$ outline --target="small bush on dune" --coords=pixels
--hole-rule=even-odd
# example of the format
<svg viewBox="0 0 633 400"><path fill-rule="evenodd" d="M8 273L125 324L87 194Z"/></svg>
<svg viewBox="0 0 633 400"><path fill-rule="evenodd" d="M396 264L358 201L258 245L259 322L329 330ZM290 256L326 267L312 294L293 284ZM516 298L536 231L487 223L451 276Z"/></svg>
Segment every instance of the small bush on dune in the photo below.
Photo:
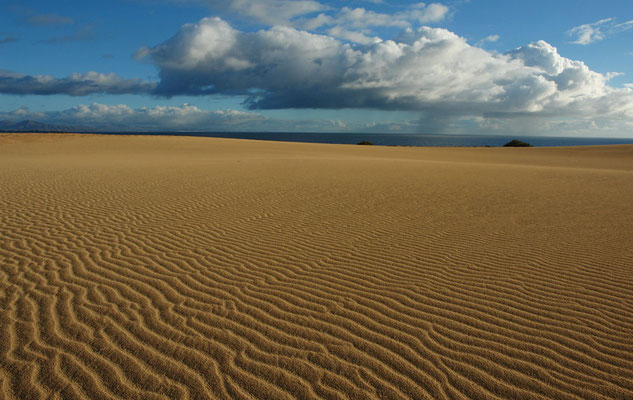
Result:
<svg viewBox="0 0 633 400"><path fill-rule="evenodd" d="M369 141L363 140L365 141L358 142L357 145L373 145L373 143Z"/></svg>
<svg viewBox="0 0 633 400"><path fill-rule="evenodd" d="M532 145L528 143L515 139L513 139L513 140L505 144L504 143L504 147L532 147Z"/></svg>

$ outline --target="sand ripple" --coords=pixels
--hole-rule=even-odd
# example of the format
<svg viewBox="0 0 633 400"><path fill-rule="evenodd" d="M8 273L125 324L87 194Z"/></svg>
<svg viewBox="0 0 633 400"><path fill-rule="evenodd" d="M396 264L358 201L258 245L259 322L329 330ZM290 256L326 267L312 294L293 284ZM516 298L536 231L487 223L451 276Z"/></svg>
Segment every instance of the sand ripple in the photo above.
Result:
<svg viewBox="0 0 633 400"><path fill-rule="evenodd" d="M633 193L633 146L570 149L417 149L270 143L214 139L51 135L15 136L0 136L0 397L8 399L71 398L117 399L288 399L292 398L361 399L633 399L633 226L630 214Z"/></svg>

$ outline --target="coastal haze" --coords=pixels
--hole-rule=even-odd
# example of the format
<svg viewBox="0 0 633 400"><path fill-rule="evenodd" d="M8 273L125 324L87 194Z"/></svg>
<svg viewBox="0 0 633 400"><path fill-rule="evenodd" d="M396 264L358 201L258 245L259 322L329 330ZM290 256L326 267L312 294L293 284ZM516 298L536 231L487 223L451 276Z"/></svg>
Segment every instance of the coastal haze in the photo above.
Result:
<svg viewBox="0 0 633 400"><path fill-rule="evenodd" d="M0 397L8 399L69 398L244 398L432 398L621 399L633 397L633 270L633 221L629 217L633 186L633 145L547 148L413 148L270 142L213 138L55 134L2 134L0 142Z"/></svg>

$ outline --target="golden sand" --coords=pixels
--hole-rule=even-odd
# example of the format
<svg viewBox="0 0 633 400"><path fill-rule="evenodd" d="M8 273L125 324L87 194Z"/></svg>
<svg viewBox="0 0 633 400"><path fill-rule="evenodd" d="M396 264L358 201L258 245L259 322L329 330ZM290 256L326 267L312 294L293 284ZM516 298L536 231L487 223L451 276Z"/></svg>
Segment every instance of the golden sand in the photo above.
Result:
<svg viewBox="0 0 633 400"><path fill-rule="evenodd" d="M633 146L558 148L410 148L264 142L210 138L11 134L0 137L0 399L90 398L95 399L287 399L291 398L358 399L633 399Z"/></svg>

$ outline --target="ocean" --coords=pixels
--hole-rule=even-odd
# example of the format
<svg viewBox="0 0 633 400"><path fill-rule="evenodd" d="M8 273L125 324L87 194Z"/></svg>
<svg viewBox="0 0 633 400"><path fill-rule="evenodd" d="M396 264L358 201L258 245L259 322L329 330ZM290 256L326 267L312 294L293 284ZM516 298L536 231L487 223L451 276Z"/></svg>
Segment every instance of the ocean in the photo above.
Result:
<svg viewBox="0 0 633 400"><path fill-rule="evenodd" d="M355 144L362 141L368 141L375 145L408 146L461 146L465 147L480 146L501 146L513 139L518 139L537 147L552 146L571 146L621 144L633 144L633 138L591 138L569 137L523 136L473 135L446 135L375 133L290 133L268 132L231 132L219 133L211 132L169 133L162 132L158 133L111 133L115 134L141 134L210 137L298 142L344 144Z"/></svg>

